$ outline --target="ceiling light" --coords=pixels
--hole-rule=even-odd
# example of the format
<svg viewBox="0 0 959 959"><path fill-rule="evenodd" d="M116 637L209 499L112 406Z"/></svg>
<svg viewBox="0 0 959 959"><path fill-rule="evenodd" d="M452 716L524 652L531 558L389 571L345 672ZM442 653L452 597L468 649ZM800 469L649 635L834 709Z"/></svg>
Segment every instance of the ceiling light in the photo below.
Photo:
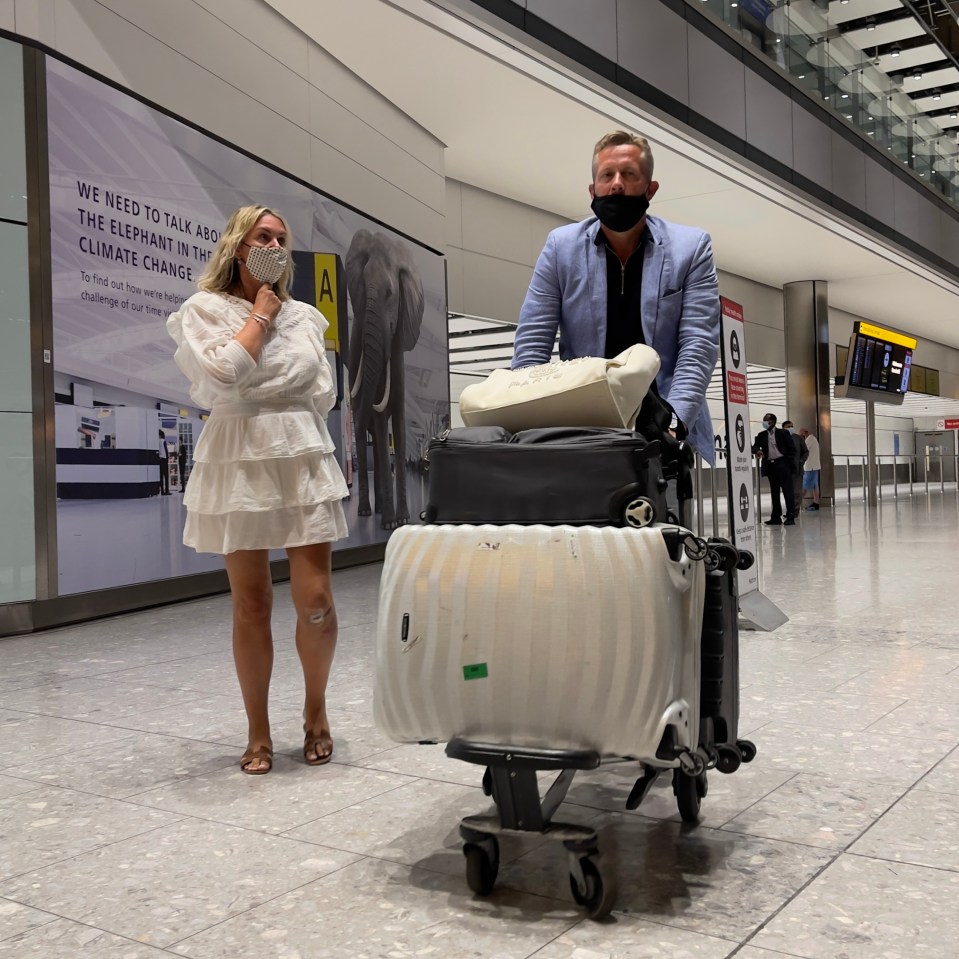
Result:
<svg viewBox="0 0 959 959"><path fill-rule="evenodd" d="M913 72L912 79L915 81L921 81L923 77L923 74L921 70L918 69Z"/></svg>
<svg viewBox="0 0 959 959"><path fill-rule="evenodd" d="M842 99L847 99L849 98L849 94L847 93L842 93L842 96L841 94Z"/></svg>
<svg viewBox="0 0 959 959"><path fill-rule="evenodd" d="M890 55L895 58L900 56L902 49L897 43L891 47L890 51Z"/></svg>
<svg viewBox="0 0 959 959"><path fill-rule="evenodd" d="M949 116L954 119L959 118L959 109L953 107L950 111Z"/></svg>
<svg viewBox="0 0 959 959"><path fill-rule="evenodd" d="M844 5L848 4L849 0L840 0L840 4L843 5Z"/></svg>
<svg viewBox="0 0 959 959"><path fill-rule="evenodd" d="M874 17L869 17L866 22L866 26L865 28L868 33L875 30L876 25Z"/></svg>
<svg viewBox="0 0 959 959"><path fill-rule="evenodd" d="M934 88L932 95L932 100L937 101L941 99L941 92L939 88Z"/></svg>

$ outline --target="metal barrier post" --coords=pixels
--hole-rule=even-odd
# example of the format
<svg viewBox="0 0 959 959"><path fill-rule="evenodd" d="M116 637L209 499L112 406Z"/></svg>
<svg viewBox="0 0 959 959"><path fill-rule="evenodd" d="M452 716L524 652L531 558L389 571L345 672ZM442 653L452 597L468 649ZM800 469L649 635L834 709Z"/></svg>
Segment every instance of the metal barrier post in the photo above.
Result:
<svg viewBox="0 0 959 959"><path fill-rule="evenodd" d="M939 458L940 474L940 480L941 492L944 493L945 491L944 465L943 458L943 453L940 446Z"/></svg>
<svg viewBox="0 0 959 959"><path fill-rule="evenodd" d="M754 497L756 505L756 525L758 526L761 521L762 510L761 499L761 468L754 458L753 460L754 490Z"/></svg>
<svg viewBox="0 0 959 959"><path fill-rule="evenodd" d="M929 495L929 482L930 460L930 456L927 451L924 455L924 467L925 489L927 500Z"/></svg>
<svg viewBox="0 0 959 959"><path fill-rule="evenodd" d="M697 452L695 463L696 485L696 507L697 511L696 524L696 531L701 538L704 532L704 523L703 506L704 500L702 486L702 477L703 473L702 460Z"/></svg>
<svg viewBox="0 0 959 959"><path fill-rule="evenodd" d="M882 460L881 455L877 455L876 459L877 469L878 500L882 502Z"/></svg>
<svg viewBox="0 0 959 959"><path fill-rule="evenodd" d="M909 492L910 498L912 498L914 494L913 486L915 469L916 469L917 462L915 454L910 454L909 459Z"/></svg>
<svg viewBox="0 0 959 959"><path fill-rule="evenodd" d="M894 499L898 499L898 485L897 478L898 460L898 456L894 454L893 459L893 475L894 495Z"/></svg>
<svg viewBox="0 0 959 959"><path fill-rule="evenodd" d="M867 475L867 459L864 455L862 458L862 480L863 498L864 504L868 504Z"/></svg>
<svg viewBox="0 0 959 959"><path fill-rule="evenodd" d="M851 505L851 492L850 469L850 458L847 454L846 458L845 469L845 474L847 494L847 505Z"/></svg>
<svg viewBox="0 0 959 959"><path fill-rule="evenodd" d="M712 518L713 536L718 538L719 534L718 501L718 496L715 484L716 480L716 469L715 467L710 470L711 502Z"/></svg>

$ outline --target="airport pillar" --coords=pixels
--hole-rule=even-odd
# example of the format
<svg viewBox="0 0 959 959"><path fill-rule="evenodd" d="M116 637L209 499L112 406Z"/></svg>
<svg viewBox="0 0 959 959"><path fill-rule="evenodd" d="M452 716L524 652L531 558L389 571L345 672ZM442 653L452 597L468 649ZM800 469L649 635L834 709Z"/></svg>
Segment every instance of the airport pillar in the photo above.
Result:
<svg viewBox="0 0 959 959"><path fill-rule="evenodd" d="M828 318L828 283L824 281L801 281L787 284L783 287L786 370L786 406L788 416L798 429L804 426L819 438L822 463L820 478L820 491L823 505L832 505L834 498L834 477L832 456Z"/></svg>

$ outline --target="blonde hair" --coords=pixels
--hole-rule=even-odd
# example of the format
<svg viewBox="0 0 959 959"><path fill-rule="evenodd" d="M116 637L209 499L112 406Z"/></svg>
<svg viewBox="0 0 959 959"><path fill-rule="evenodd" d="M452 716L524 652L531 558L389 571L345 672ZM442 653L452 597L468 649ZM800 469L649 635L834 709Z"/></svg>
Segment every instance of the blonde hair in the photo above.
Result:
<svg viewBox="0 0 959 959"><path fill-rule="evenodd" d="M279 300L290 300L293 275L292 238L289 226L284 217L272 209L259 205L250 205L239 208L231 214L203 272L197 281L197 288L205 292L224 293L235 289L240 280L236 254L246 235L264 215L273 215L284 225L285 237L282 245L290 255L283 274L274 286Z"/></svg>
<svg viewBox="0 0 959 959"><path fill-rule="evenodd" d="M644 173L648 180L652 180L654 162L650 144L646 138L621 130L617 130L602 137L596 144L593 151L591 168L593 182L595 182L597 167L597 158L600 152L608 148L621 145L635 146L640 152L641 156L640 162Z"/></svg>

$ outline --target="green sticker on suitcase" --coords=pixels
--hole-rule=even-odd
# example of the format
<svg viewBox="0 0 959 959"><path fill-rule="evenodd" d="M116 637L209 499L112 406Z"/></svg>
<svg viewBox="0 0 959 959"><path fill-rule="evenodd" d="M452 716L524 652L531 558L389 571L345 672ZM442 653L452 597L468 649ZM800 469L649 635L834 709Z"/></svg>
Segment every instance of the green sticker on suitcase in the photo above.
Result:
<svg viewBox="0 0 959 959"><path fill-rule="evenodd" d="M488 678L488 668L486 663L478 663L476 664L470 664L463 667L464 680L470 680Z"/></svg>

